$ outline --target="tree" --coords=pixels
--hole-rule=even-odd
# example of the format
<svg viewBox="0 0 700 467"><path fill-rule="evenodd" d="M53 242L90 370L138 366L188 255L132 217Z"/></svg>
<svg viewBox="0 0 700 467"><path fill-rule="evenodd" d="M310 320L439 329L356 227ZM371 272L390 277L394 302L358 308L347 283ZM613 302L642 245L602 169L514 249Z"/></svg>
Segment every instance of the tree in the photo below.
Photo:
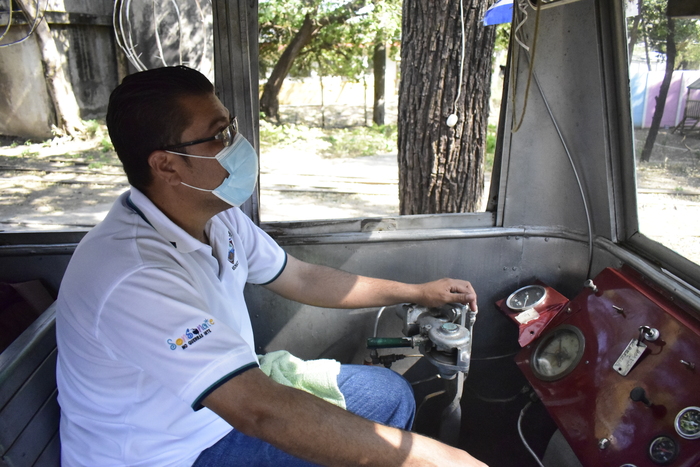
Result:
<svg viewBox="0 0 700 467"><path fill-rule="evenodd" d="M84 128L80 115L79 107L72 86L62 65L62 60L49 27L44 18L39 18L34 32L40 49L47 88L55 110L58 129L72 136L78 136ZM27 2L23 0L15 0L26 16L28 24L33 24L39 13L32 2Z"/></svg>
<svg viewBox="0 0 700 467"><path fill-rule="evenodd" d="M279 93L286 76L308 76L312 70L324 75L334 75L357 79L367 72L368 55L378 40L397 44L400 28L400 0L351 0L338 7L339 1L321 0L293 0L285 2L260 1L260 72L272 69L263 90L260 103L261 111L270 118L279 119Z"/></svg>
<svg viewBox="0 0 700 467"><path fill-rule="evenodd" d="M307 11L300 26L287 45L276 63L264 87L260 102L260 109L268 118L279 119L279 93L284 81L302 50L309 45L314 38L319 35L322 29L330 25L345 23L354 16L356 11L366 5L367 0L353 0L321 16L317 16L319 5L314 5L311 11Z"/></svg>
<svg viewBox="0 0 700 467"><path fill-rule="evenodd" d="M374 95L373 108L373 123L377 125L384 125L385 121L385 94L386 56L387 52L385 44L379 40L375 45L374 49L373 58Z"/></svg>
<svg viewBox="0 0 700 467"><path fill-rule="evenodd" d="M636 34L633 29L638 25L644 28L645 47L650 48L665 57L665 73L659 91L652 120L642 153L641 160L646 162L650 160L665 108L666 100L674 71L677 63L687 69L698 68L700 64L700 45L698 41L700 30L697 20L677 20L666 16L667 0L645 0L640 3L640 15L642 19L640 23L633 23L630 35Z"/></svg>
<svg viewBox="0 0 700 467"><path fill-rule="evenodd" d="M496 33L495 28L482 27L481 20L492 1L464 0L464 51L462 47L462 26L460 20L460 0L437 2L430 0L404 0L403 8L401 62L401 80L399 94L398 152L400 214L420 214L476 211L483 191L483 170L488 120L492 54ZM445 121L454 112L459 118L455 126L449 127ZM460 65L462 52L464 52L464 69L461 81Z"/></svg>
<svg viewBox="0 0 700 467"><path fill-rule="evenodd" d="M676 46L674 37L675 25L675 20L669 17L667 19L666 48L666 62L665 73L660 88L659 95L656 99L656 104L650 127L641 156L641 161L648 162L650 159L663 115L667 97L674 69L676 56Z"/></svg>

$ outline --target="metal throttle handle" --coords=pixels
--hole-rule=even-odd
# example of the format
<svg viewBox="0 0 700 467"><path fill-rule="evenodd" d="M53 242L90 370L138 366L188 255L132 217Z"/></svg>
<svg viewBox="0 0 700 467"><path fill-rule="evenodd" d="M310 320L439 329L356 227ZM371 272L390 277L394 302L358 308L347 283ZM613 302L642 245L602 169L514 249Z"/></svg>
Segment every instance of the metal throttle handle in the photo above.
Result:
<svg viewBox="0 0 700 467"><path fill-rule="evenodd" d="M413 347L414 343L413 339L408 337L394 338L378 338L367 338L367 348L372 349L401 348L399 347Z"/></svg>

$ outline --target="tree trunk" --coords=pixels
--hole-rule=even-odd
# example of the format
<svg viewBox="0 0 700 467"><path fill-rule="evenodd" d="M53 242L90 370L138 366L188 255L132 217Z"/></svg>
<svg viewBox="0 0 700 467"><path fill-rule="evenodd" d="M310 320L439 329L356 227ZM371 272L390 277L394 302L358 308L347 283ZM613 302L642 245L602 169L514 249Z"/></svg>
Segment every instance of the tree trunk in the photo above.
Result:
<svg viewBox="0 0 700 467"><path fill-rule="evenodd" d="M384 125L385 121L385 89L386 67L386 47L384 43L377 43L374 48L373 59L374 92L373 111L373 122L377 125Z"/></svg>
<svg viewBox="0 0 700 467"><path fill-rule="evenodd" d="M78 136L84 129L80 115L79 106L71 84L63 68L60 55L57 49L51 32L45 18L41 18L38 23L34 32L40 49L48 91L53 103L57 121L57 127L62 131L72 136ZM32 24L38 12L34 10L34 3L23 0L17 0L17 3L26 15L28 23Z"/></svg>
<svg viewBox="0 0 700 467"><path fill-rule="evenodd" d="M478 208L483 190L483 165L485 152L489 106L492 54L496 30L482 26L480 22L492 1L464 0L465 42L463 80L459 83L462 48L461 44L460 1L404 0L402 20L401 78L399 98L398 147L400 214L472 212ZM446 119L453 113L460 117L454 127L447 126Z"/></svg>
<svg viewBox="0 0 700 467"><path fill-rule="evenodd" d="M642 18L643 6L643 0L638 0L638 15L634 17L633 22L631 28L629 40L628 45L628 65L631 64L634 48L638 40L639 26L640 22Z"/></svg>
<svg viewBox="0 0 700 467"><path fill-rule="evenodd" d="M641 156L642 161L647 162L650 160L663 115L669 88L671 83L673 72L675 67L676 47L674 35L675 31L675 21L669 17L668 20L668 27L665 74L660 89L650 127Z"/></svg>
<svg viewBox="0 0 700 467"><path fill-rule="evenodd" d="M264 86L262 95L260 101L260 110L268 117L279 121L279 95L282 85L292 66L295 60L304 47L310 43L314 32L314 27L313 20L310 14L307 14L299 30L285 49L277 63L276 63L268 80Z"/></svg>

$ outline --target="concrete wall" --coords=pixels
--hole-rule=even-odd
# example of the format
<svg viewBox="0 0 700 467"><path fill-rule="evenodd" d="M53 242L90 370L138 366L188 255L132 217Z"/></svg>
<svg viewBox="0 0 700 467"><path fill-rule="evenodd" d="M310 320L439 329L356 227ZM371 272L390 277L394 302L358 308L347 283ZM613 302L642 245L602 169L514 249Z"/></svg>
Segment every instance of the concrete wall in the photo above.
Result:
<svg viewBox="0 0 700 467"><path fill-rule="evenodd" d="M112 0L71 0L61 1L53 0L48 3L44 16L50 27L65 69L73 86L83 119L104 118L110 91L118 84L117 52L113 38L111 14L113 4ZM40 53L35 36L31 37L24 42L0 49L0 134L39 139L52 137L51 127L56 121L52 103L46 87ZM2 44L21 39L29 30L22 15L15 14L9 31ZM0 25L7 19L6 15L0 18Z"/></svg>

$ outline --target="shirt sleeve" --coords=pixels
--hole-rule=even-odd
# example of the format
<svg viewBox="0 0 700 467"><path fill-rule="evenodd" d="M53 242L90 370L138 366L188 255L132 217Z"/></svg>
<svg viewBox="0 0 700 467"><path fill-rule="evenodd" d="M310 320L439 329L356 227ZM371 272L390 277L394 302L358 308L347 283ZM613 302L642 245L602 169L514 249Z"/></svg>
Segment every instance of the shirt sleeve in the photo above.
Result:
<svg viewBox="0 0 700 467"><path fill-rule="evenodd" d="M275 280L282 272L286 266L287 256L285 251L265 232L257 226L238 208L234 208L225 212L226 219L223 221L232 224L244 247L248 265L248 277L247 282L255 284L266 284Z"/></svg>
<svg viewBox="0 0 700 467"><path fill-rule="evenodd" d="M225 380L257 365L257 358L254 352L238 332L227 326L217 316L217 310L209 310L207 302L183 274L175 269L145 267L128 275L111 292L102 308L97 326L97 337L105 346L112 358L126 362L142 370L182 400L196 409L202 398Z"/></svg>

